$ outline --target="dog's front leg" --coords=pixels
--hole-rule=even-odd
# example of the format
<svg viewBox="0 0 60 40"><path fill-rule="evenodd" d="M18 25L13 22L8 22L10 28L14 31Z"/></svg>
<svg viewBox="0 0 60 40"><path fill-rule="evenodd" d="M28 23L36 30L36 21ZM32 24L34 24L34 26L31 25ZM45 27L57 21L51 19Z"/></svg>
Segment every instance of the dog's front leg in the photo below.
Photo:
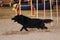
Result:
<svg viewBox="0 0 60 40"><path fill-rule="evenodd" d="M22 31L24 28L23 27L19 30Z"/></svg>
<svg viewBox="0 0 60 40"><path fill-rule="evenodd" d="M22 31L24 28L27 32L28 31L26 27L22 27L20 31Z"/></svg>
<svg viewBox="0 0 60 40"><path fill-rule="evenodd" d="M28 31L27 28L23 28L27 31Z"/></svg>

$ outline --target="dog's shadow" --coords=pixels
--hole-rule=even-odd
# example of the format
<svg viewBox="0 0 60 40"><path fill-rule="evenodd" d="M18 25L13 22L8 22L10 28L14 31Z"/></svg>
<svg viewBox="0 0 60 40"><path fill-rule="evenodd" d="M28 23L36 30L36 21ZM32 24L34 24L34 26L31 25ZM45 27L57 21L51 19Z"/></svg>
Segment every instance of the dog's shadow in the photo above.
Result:
<svg viewBox="0 0 60 40"><path fill-rule="evenodd" d="M12 35L19 34L24 35L25 34L29 34L29 31L8 31L10 32L6 32L1 35Z"/></svg>
<svg viewBox="0 0 60 40"><path fill-rule="evenodd" d="M32 33L36 31L37 30L32 30L34 29L28 31L22 30L24 31L10 31L2 33L2 35L12 35L17 34L24 35Z"/></svg>
<svg viewBox="0 0 60 40"><path fill-rule="evenodd" d="M9 31L2 34L3 35L17 35L15 34L20 35L24 35L36 32L40 33L38 32L50 32L48 29L48 31L36 30L32 29L28 31Z"/></svg>

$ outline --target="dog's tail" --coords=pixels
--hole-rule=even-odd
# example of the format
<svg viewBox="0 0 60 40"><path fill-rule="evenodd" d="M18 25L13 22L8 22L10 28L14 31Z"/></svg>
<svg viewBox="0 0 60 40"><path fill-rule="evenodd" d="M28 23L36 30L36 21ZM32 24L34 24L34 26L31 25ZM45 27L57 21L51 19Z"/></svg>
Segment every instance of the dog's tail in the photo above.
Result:
<svg viewBox="0 0 60 40"><path fill-rule="evenodd" d="M50 23L54 21L51 19L44 19L44 21L43 19L44 23Z"/></svg>

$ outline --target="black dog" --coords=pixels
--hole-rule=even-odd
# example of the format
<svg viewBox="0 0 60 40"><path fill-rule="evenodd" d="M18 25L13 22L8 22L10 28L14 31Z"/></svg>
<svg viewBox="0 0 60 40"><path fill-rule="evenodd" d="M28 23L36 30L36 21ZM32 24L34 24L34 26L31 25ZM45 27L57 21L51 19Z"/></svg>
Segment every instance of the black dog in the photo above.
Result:
<svg viewBox="0 0 60 40"><path fill-rule="evenodd" d="M35 19L27 17L23 15L17 15L11 19L15 21L13 22L16 22L22 25L23 25L23 26L20 31L22 31L24 28L27 32L28 31L27 28L31 28L44 29L48 29L45 25L44 23L50 23L54 20L48 19Z"/></svg>

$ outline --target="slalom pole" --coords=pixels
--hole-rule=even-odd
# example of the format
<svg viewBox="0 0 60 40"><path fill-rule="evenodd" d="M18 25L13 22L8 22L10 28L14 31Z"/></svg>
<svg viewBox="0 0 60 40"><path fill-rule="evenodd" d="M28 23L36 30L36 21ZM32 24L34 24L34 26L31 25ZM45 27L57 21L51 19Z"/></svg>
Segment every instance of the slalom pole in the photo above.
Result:
<svg viewBox="0 0 60 40"><path fill-rule="evenodd" d="M0 9L1 11L1 6Z"/></svg>
<svg viewBox="0 0 60 40"><path fill-rule="evenodd" d="M2 3L0 6L0 11L2 8Z"/></svg>
<svg viewBox="0 0 60 40"><path fill-rule="evenodd" d="M36 0L36 5L37 11L36 15L37 15L36 17L38 18L38 4L38 0Z"/></svg>
<svg viewBox="0 0 60 40"><path fill-rule="evenodd" d="M57 25L58 23L58 0L56 0L56 7L57 19Z"/></svg>
<svg viewBox="0 0 60 40"><path fill-rule="evenodd" d="M53 16L52 13L52 0L50 0L50 8L51 20ZM53 23L51 23L51 26L53 26Z"/></svg>
<svg viewBox="0 0 60 40"><path fill-rule="evenodd" d="M45 0L44 1L44 20L46 16L45 11Z"/></svg>
<svg viewBox="0 0 60 40"><path fill-rule="evenodd" d="M17 15L20 15L21 13L21 0L19 0L19 2L17 8Z"/></svg>
<svg viewBox="0 0 60 40"><path fill-rule="evenodd" d="M31 15L34 16L35 16L35 11L34 13L35 9L32 3L32 0L30 0L31 10Z"/></svg>
<svg viewBox="0 0 60 40"><path fill-rule="evenodd" d="M52 0L50 0L50 8L51 18L52 20Z"/></svg>
<svg viewBox="0 0 60 40"><path fill-rule="evenodd" d="M34 13L35 9L33 5L32 6L32 10L31 8L32 12L32 15L35 15L35 11Z"/></svg>

